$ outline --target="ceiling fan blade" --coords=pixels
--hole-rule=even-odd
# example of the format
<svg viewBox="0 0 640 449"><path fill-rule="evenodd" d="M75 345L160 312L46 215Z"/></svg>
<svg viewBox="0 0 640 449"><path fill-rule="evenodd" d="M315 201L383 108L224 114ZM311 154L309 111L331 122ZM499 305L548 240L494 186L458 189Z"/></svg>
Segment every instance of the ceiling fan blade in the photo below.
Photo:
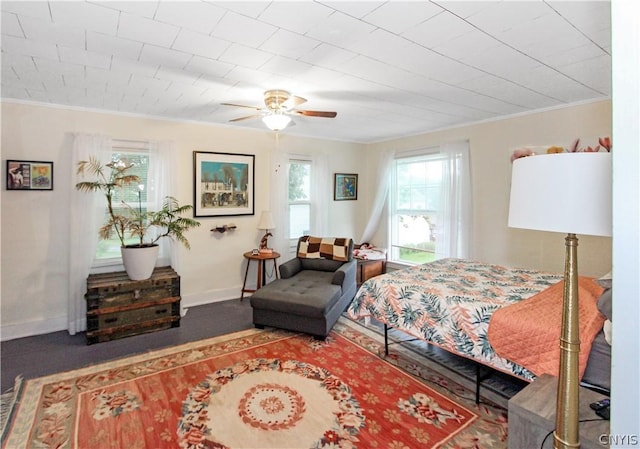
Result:
<svg viewBox="0 0 640 449"><path fill-rule="evenodd" d="M253 115L241 117L239 118L229 120L230 122L234 122L246 120L250 119L255 118L261 117L261 114L253 114Z"/></svg>
<svg viewBox="0 0 640 449"><path fill-rule="evenodd" d="M299 115L314 117L319 117L334 118L337 116L337 112L329 111L324 111L302 110L295 110L291 112L298 114Z"/></svg>
<svg viewBox="0 0 640 449"><path fill-rule="evenodd" d="M281 105L287 109L292 109L308 101L304 98L297 96L291 96Z"/></svg>
<svg viewBox="0 0 640 449"><path fill-rule="evenodd" d="M260 107L244 105L231 103L221 103L221 105L228 106L240 107L244 108L248 108L257 110L261 110L262 108Z"/></svg>

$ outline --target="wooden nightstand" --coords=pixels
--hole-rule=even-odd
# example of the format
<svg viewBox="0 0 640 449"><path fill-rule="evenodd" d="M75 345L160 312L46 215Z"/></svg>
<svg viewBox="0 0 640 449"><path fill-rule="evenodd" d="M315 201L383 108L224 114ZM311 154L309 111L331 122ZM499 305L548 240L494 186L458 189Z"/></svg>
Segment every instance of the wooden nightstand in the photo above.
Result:
<svg viewBox="0 0 640 449"><path fill-rule="evenodd" d="M365 251L374 251L376 256L384 255L384 258L362 258L354 257L357 262L356 280L358 289L362 283L371 278L386 273L386 250L371 247L371 245L365 244L354 244L354 256L359 252L358 250L364 254Z"/></svg>
<svg viewBox="0 0 640 449"><path fill-rule="evenodd" d="M557 377L544 374L522 390L508 401L508 448L540 448L545 436L555 428L555 417ZM609 434L609 421L600 420L591 422L579 422L579 438L582 449L601 449L609 447L607 439L601 441L600 436ZM589 406L590 403L604 399L606 396L594 392L580 386L580 405L579 420L600 419ZM553 448L553 434L546 439L543 448Z"/></svg>
<svg viewBox="0 0 640 449"><path fill-rule="evenodd" d="M356 277L358 287L365 281L371 278L379 275L385 273L386 269L386 260L373 260L357 259L357 279Z"/></svg>

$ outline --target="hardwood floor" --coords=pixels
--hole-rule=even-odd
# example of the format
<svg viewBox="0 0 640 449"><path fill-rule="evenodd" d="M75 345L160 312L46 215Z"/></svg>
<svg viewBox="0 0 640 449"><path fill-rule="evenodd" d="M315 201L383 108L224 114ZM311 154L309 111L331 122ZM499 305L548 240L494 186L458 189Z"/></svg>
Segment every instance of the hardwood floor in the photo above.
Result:
<svg viewBox="0 0 640 449"><path fill-rule="evenodd" d="M21 375L27 379L70 370L113 359L198 340L252 328L252 312L249 300L241 301L237 299L189 308L185 316L181 318L180 327L120 339L108 342L87 345L84 333L80 333L73 336L64 331L0 342L0 355L1 393L13 387L16 376Z"/></svg>

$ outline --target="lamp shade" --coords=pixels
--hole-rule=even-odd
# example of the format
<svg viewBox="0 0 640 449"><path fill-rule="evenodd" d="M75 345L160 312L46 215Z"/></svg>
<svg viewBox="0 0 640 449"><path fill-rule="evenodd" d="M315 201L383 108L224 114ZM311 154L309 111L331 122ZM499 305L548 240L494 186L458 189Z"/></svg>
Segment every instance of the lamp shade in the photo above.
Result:
<svg viewBox="0 0 640 449"><path fill-rule="evenodd" d="M280 112L275 112L270 114L263 117L262 120L269 129L274 131L278 131L286 128L291 121L291 117L287 115Z"/></svg>
<svg viewBox="0 0 640 449"><path fill-rule="evenodd" d="M537 155L517 159L513 162L508 225L515 228L600 236L612 236L612 173L611 152L580 152Z"/></svg>
<svg viewBox="0 0 640 449"><path fill-rule="evenodd" d="M259 223L257 228L263 230L275 229L275 226L272 215L269 211L262 211L262 212Z"/></svg>

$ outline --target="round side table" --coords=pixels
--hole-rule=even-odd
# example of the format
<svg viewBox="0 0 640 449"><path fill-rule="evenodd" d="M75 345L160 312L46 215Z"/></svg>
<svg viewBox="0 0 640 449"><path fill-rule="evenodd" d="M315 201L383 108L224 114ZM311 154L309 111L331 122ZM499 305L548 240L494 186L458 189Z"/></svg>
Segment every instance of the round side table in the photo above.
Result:
<svg viewBox="0 0 640 449"><path fill-rule="evenodd" d="M269 260L273 260L275 276L279 278L276 259L281 255L277 252L253 254L250 250L242 255L247 259L247 263L241 295L241 301L242 301L245 293L253 293L266 284L266 262ZM258 262L257 273L256 289L247 289L246 286L247 278L249 267L254 260Z"/></svg>

